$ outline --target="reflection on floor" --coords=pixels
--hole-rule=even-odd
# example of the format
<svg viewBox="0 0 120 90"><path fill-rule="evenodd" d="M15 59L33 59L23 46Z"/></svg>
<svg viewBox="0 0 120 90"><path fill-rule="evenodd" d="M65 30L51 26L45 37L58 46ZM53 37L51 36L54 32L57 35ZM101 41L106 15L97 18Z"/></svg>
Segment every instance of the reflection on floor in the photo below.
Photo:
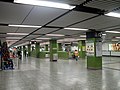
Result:
<svg viewBox="0 0 120 90"><path fill-rule="evenodd" d="M103 57L103 70L87 70L86 67L86 60L79 60L76 64L76 61L74 60L58 60L58 62L50 62L49 59L41 60L36 58L30 57L32 58L25 58L17 64L17 60L15 60L16 65L15 70L12 70L0 71L0 90L120 90L120 67L120 58L115 57L109 58L111 57Z"/></svg>

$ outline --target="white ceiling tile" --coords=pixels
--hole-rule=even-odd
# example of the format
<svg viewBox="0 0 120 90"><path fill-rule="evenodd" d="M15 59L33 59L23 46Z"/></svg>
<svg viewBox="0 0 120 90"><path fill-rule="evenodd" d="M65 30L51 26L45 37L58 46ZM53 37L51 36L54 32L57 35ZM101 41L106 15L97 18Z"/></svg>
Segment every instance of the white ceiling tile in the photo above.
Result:
<svg viewBox="0 0 120 90"><path fill-rule="evenodd" d="M100 16L98 17L87 21L71 26L72 27L82 28L91 29L102 29L103 28L112 26L117 25L120 23L120 19L118 18L111 17L105 16Z"/></svg>
<svg viewBox="0 0 120 90"><path fill-rule="evenodd" d="M26 39L31 39L39 37L41 35L30 35L25 38Z"/></svg>
<svg viewBox="0 0 120 90"><path fill-rule="evenodd" d="M120 1L118 0L94 0L91 2L86 4L86 6L96 8L107 10L112 10L120 6Z"/></svg>
<svg viewBox="0 0 120 90"><path fill-rule="evenodd" d="M59 9L55 8L45 7L35 6L33 10L32 10L30 14L26 19L23 24L27 24L38 25L43 25L47 23L60 15L66 12L68 10Z"/></svg>
<svg viewBox="0 0 120 90"><path fill-rule="evenodd" d="M61 38L63 37L51 36L43 36L40 38L47 38L56 39Z"/></svg>
<svg viewBox="0 0 120 90"><path fill-rule="evenodd" d="M14 33L17 29L18 28L14 28L6 26L0 26L0 33Z"/></svg>
<svg viewBox="0 0 120 90"><path fill-rule="evenodd" d="M85 19L89 18L93 16L95 16L95 14L91 14L82 12L73 11L69 13L60 18L53 22L48 25L53 26L59 26L64 27L68 25L70 25L76 22L81 21Z"/></svg>
<svg viewBox="0 0 120 90"><path fill-rule="evenodd" d="M51 32L55 30L57 30L57 28L43 28L37 31L33 33L35 34L45 34Z"/></svg>
<svg viewBox="0 0 120 90"><path fill-rule="evenodd" d="M9 23L13 24L11 23L16 24L21 24L23 20L30 11L32 7L32 6L23 5L19 4L15 4L11 3L0 2L0 23L4 23L9 24Z"/></svg>
<svg viewBox="0 0 120 90"><path fill-rule="evenodd" d="M60 34L67 35L71 35L79 33L83 33L85 31L81 31L69 30L61 29L63 30L60 30L56 32L52 33L55 34Z"/></svg>
<svg viewBox="0 0 120 90"><path fill-rule="evenodd" d="M33 28L19 28L17 31L17 33L30 33L34 31L35 30L37 29Z"/></svg>

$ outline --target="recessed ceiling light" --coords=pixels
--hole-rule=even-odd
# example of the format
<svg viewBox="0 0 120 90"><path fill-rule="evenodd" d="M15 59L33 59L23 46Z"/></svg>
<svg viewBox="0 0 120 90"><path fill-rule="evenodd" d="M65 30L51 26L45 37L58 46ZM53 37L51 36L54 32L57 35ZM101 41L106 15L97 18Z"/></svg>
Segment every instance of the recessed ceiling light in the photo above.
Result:
<svg viewBox="0 0 120 90"><path fill-rule="evenodd" d="M35 38L37 39L48 40L52 38L50 38Z"/></svg>
<svg viewBox="0 0 120 90"><path fill-rule="evenodd" d="M86 35L80 35L80 37L82 37L86 38Z"/></svg>
<svg viewBox="0 0 120 90"><path fill-rule="evenodd" d="M114 38L120 39L120 37L116 37Z"/></svg>
<svg viewBox="0 0 120 90"><path fill-rule="evenodd" d="M114 39L111 40L114 41L118 41L120 40Z"/></svg>
<svg viewBox="0 0 120 90"><path fill-rule="evenodd" d="M120 33L119 31L106 31L104 32L113 33Z"/></svg>
<svg viewBox="0 0 120 90"><path fill-rule="evenodd" d="M6 37L6 39L16 39L14 40L18 39L21 39L23 37Z"/></svg>
<svg viewBox="0 0 120 90"><path fill-rule="evenodd" d="M30 25L14 25L10 24L7 26L14 27L18 27L31 28L39 28L43 26Z"/></svg>
<svg viewBox="0 0 120 90"><path fill-rule="evenodd" d="M6 33L9 35L28 35L28 33Z"/></svg>
<svg viewBox="0 0 120 90"><path fill-rule="evenodd" d="M74 6L73 6L66 4L53 2L48 1L36 0L14 0L14 3L19 3L26 4L35 5L49 7L57 8L66 9L72 9L76 7Z"/></svg>
<svg viewBox="0 0 120 90"><path fill-rule="evenodd" d="M104 36L107 34L102 34Z"/></svg>
<svg viewBox="0 0 120 90"><path fill-rule="evenodd" d="M72 30L77 30L80 31L78 30L83 31L87 31L88 29L76 28L65 28L63 29Z"/></svg>
<svg viewBox="0 0 120 90"><path fill-rule="evenodd" d="M106 14L104 14L108 16L120 18L120 13L110 12Z"/></svg>
<svg viewBox="0 0 120 90"><path fill-rule="evenodd" d="M46 36L59 36L57 37L61 36L65 36L66 35L58 34L46 34Z"/></svg>
<svg viewBox="0 0 120 90"><path fill-rule="evenodd" d="M38 42L43 41L41 40L34 40Z"/></svg>

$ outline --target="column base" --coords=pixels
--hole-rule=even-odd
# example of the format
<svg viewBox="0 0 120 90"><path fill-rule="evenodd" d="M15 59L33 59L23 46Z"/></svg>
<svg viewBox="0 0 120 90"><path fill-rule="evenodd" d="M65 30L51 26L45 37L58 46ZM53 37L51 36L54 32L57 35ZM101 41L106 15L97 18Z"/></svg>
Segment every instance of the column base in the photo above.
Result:
<svg viewBox="0 0 120 90"><path fill-rule="evenodd" d="M96 68L92 67L87 67L88 70L102 70L102 67L97 67L99 68L94 67Z"/></svg>
<svg viewBox="0 0 120 90"><path fill-rule="evenodd" d="M52 62L57 62L57 60L49 60Z"/></svg>

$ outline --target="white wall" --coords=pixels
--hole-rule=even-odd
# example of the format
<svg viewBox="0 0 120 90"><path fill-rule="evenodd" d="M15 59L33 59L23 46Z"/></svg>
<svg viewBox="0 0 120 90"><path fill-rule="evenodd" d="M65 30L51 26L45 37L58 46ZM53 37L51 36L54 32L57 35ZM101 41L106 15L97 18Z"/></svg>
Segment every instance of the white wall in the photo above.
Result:
<svg viewBox="0 0 120 90"><path fill-rule="evenodd" d="M102 50L104 51L108 51L109 49L109 43L103 43L102 46Z"/></svg>

